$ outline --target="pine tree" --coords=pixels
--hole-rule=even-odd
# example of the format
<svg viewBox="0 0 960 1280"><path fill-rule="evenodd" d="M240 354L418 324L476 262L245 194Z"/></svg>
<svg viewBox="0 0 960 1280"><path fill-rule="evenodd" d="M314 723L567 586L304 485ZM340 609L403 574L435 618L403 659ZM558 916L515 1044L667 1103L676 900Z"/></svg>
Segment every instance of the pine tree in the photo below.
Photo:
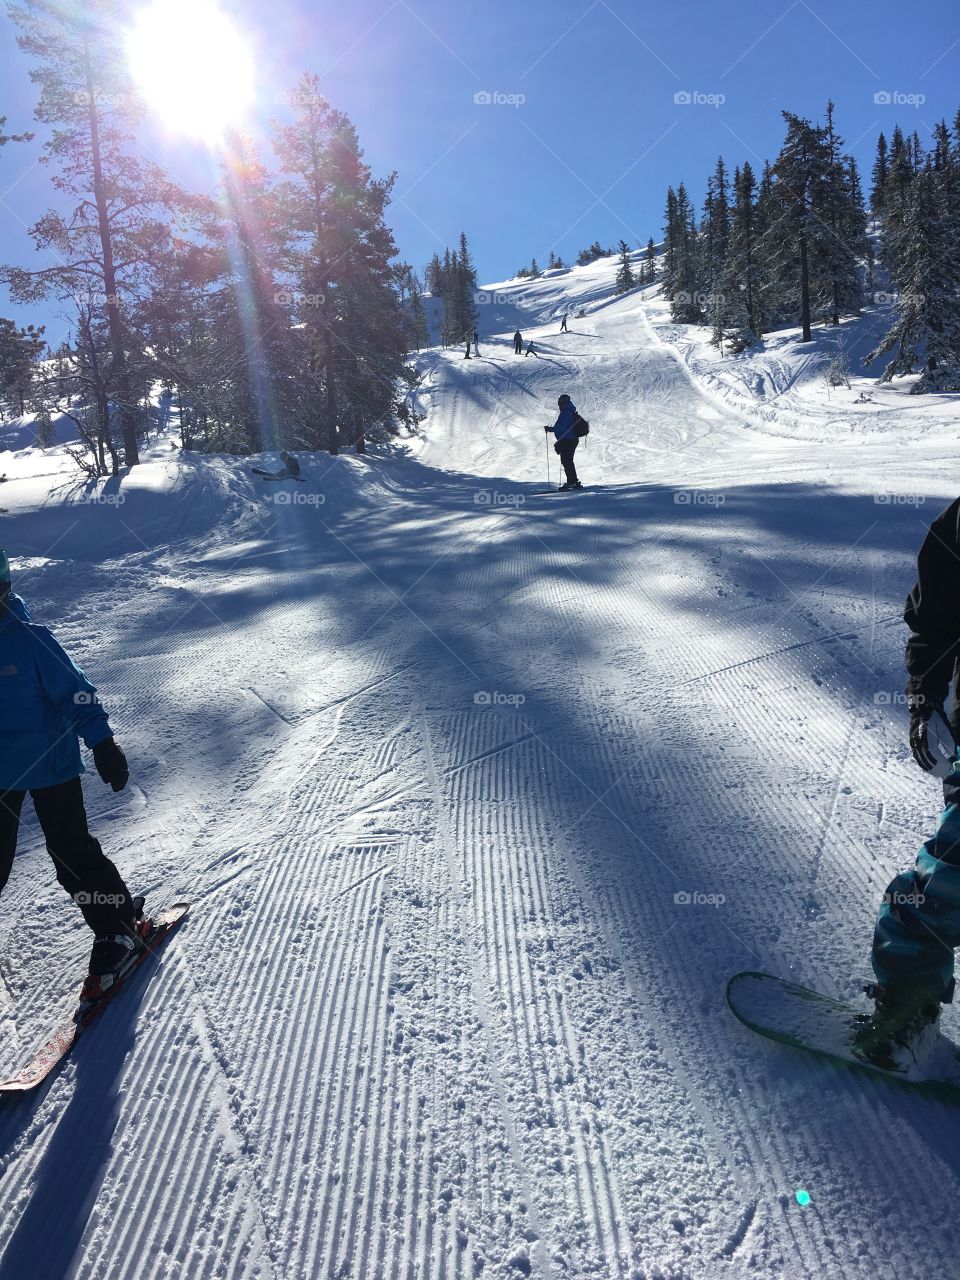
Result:
<svg viewBox="0 0 960 1280"><path fill-rule="evenodd" d="M409 336L409 345L419 351L429 343L429 333L422 298L423 291L416 273L409 264L402 264L398 270L398 284L400 300L406 312Z"/></svg>
<svg viewBox="0 0 960 1280"><path fill-rule="evenodd" d="M674 234L675 240L674 290L671 302L671 318L677 323L698 324L703 320L702 302L698 288L697 230L695 213L684 183L680 182L676 192Z"/></svg>
<svg viewBox="0 0 960 1280"><path fill-rule="evenodd" d="M787 310L796 313L805 343L812 340L811 325L815 307L823 305L829 288L830 264L834 250L825 243L832 232L821 216L826 204L831 162L826 131L789 112L782 112L787 125L787 135L774 167L775 181L772 190L775 213L768 230L774 274L780 281L782 303Z"/></svg>
<svg viewBox="0 0 960 1280"><path fill-rule="evenodd" d="M431 259L426 269L425 276L426 290L433 296L439 296L442 288L442 274L443 268L439 256L435 253Z"/></svg>
<svg viewBox="0 0 960 1280"><path fill-rule="evenodd" d="M925 158L923 144L918 131L914 130L911 136L910 143L910 153L911 163L914 174L918 173L924 168Z"/></svg>
<svg viewBox="0 0 960 1280"><path fill-rule="evenodd" d="M912 389L915 393L929 390L960 391L960 230L955 209L952 213L949 185L943 172L937 172L931 159L911 182L896 243L896 257L891 269L898 292L893 325L876 349L867 357L867 363L894 351L880 378L885 381L922 367L922 375Z"/></svg>
<svg viewBox="0 0 960 1280"><path fill-rule="evenodd" d="M664 297L672 302L677 291L677 272L679 241L680 240L677 207L677 198L674 188L668 187L663 227L664 235L664 246L661 279L661 290Z"/></svg>
<svg viewBox="0 0 960 1280"><path fill-rule="evenodd" d="M215 419L224 426L231 448L239 453L274 448L286 443L306 444L302 439L290 440L284 433L302 418L301 386L307 360L293 326L297 319L296 290L315 297L316 281L298 280L290 274L287 237L292 230L290 215L251 140L234 133L227 136L223 178L222 218L210 227L222 271L219 288L211 293L209 318L221 350L229 354L229 376L214 374Z"/></svg>
<svg viewBox="0 0 960 1280"><path fill-rule="evenodd" d="M125 11L117 0L90 0L82 7L54 5L43 0L27 0L9 11L19 30L18 43L34 62L30 78L41 88L35 119L54 128L44 151L56 169L55 183L63 203L73 203L68 212L50 211L30 229L38 250L61 258L61 264L32 271L8 267L2 273L15 299L23 301L79 295L92 297L105 317L111 352L111 401L118 405L126 466L138 463L138 408L132 390L126 312L134 306L151 268L169 247L168 218L183 196L156 166L136 157L130 144L135 100L121 43Z"/></svg>
<svg viewBox="0 0 960 1280"><path fill-rule="evenodd" d="M458 287L461 299L460 308L460 316L463 334L469 338L477 324L476 295L478 285L476 272L469 249L466 234L461 232L459 243L459 252L457 262L458 273L457 277Z"/></svg>
<svg viewBox="0 0 960 1280"><path fill-rule="evenodd" d="M587 265L600 258L608 255L608 251L603 249L598 241L594 241L591 245L580 251L576 259L577 265Z"/></svg>
<svg viewBox="0 0 960 1280"><path fill-rule="evenodd" d="M889 175L889 158L887 142L884 133L880 132L877 142L876 155L872 170L871 207L873 213L879 215L883 213L885 202L885 190Z"/></svg>
<svg viewBox="0 0 960 1280"><path fill-rule="evenodd" d="M170 389L179 411L181 441L184 448L204 447L209 450L245 450L255 446L247 425L240 425L237 402L245 399L248 386L247 361L242 346L238 349L239 313L228 278L229 267L224 247L225 231L210 209L209 217L195 230L196 239L175 242L172 251L166 255L148 300L137 310L139 347L152 352L157 378ZM219 320L226 313L229 324L222 326Z"/></svg>
<svg viewBox="0 0 960 1280"><path fill-rule="evenodd" d="M294 95L294 123L275 129L274 144L287 183L284 189L286 229L293 235L286 259L303 300L299 317L316 358L322 360L327 409L327 448L336 448L333 432L344 433L359 452L363 452L369 427L389 428L396 405L396 391L403 375L409 330L398 287L401 270L394 262L398 250L383 216L396 178L374 179L361 151L355 128L347 116L329 105L320 92L319 77L304 74ZM461 312L472 318L472 293L457 297ZM462 276L469 258L463 236L457 272Z"/></svg>
<svg viewBox="0 0 960 1280"><path fill-rule="evenodd" d="M724 162L721 156L708 182L703 215L700 226L698 262L700 291L704 298L713 329L712 343L722 348L728 318L724 283L730 231L730 217L727 174Z"/></svg>
<svg viewBox="0 0 960 1280"><path fill-rule="evenodd" d="M648 284L653 283L656 278L656 255L654 242L652 237L649 237L646 247L643 267L644 273L644 282Z"/></svg>
<svg viewBox="0 0 960 1280"><path fill-rule="evenodd" d="M742 351L763 337L762 291L759 216L757 204L756 179L749 161L735 171L733 182L733 203L728 251L722 289L727 298L727 320L732 329L731 346L735 352Z"/></svg>
<svg viewBox="0 0 960 1280"><path fill-rule="evenodd" d="M828 233L822 239L823 275L826 292L824 309L834 327L840 324L840 314L858 314L862 299L862 264L869 254L865 212L856 161L842 152L843 142L835 131L833 119L834 103L828 102L827 123L822 133L824 166L817 192L817 201L813 212Z"/></svg>
<svg viewBox="0 0 960 1280"><path fill-rule="evenodd" d="M26 402L38 371L38 364L46 348L46 342L44 338L45 326L20 328L10 319L0 318L0 395L5 406L11 407L22 417L26 411Z"/></svg>
<svg viewBox="0 0 960 1280"><path fill-rule="evenodd" d="M615 282L617 295L627 292L636 286L637 281L632 268L630 247L622 238L619 243L619 266Z"/></svg>
<svg viewBox="0 0 960 1280"><path fill-rule="evenodd" d="M883 193L883 223L880 241L880 258L887 271L892 273L899 256L898 242L906 212L909 192L914 176L914 168L910 148L899 126L895 126L891 141L889 167Z"/></svg>

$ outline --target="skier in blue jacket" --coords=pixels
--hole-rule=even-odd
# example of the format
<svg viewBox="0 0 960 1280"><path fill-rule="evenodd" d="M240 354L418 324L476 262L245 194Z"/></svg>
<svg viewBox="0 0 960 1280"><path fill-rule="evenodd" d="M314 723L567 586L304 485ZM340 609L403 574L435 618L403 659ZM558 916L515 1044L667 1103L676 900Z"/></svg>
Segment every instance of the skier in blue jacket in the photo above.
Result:
<svg viewBox="0 0 960 1280"><path fill-rule="evenodd" d="M59 882L80 908L95 937L81 1000L95 1000L109 987L142 944L148 926L141 916L142 898L134 902L118 871L88 830L80 779L83 769L78 739L91 749L99 776L117 792L127 786L128 768L94 688L45 627L33 624L23 600L13 592L6 554L0 551L0 760L0 892L5 886L13 865L23 801L29 791Z"/></svg>
<svg viewBox="0 0 960 1280"><path fill-rule="evenodd" d="M559 414L553 427L544 427L547 433L553 432L556 438L555 451L559 454L566 478L566 482L559 487L563 490L582 489L582 484L578 478L574 462L574 455L580 440L574 429L574 425L579 415L569 395L563 394L558 397Z"/></svg>

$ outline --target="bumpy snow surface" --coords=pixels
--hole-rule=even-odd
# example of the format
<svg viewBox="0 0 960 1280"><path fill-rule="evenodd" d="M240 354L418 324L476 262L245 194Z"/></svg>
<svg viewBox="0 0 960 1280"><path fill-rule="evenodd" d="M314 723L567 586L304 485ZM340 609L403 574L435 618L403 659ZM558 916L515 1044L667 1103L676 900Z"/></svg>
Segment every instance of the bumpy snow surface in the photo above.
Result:
<svg viewBox="0 0 960 1280"><path fill-rule="evenodd" d="M847 999L858 995L879 895L936 819L939 785L917 771L906 752L900 611L926 524L956 491L957 405L855 382L828 395L794 334L747 360L721 360L641 292L613 299L613 262L494 287L481 307L481 359L435 350L422 353L421 435L399 453L303 460L305 482L268 486L240 459L189 456L162 440L130 477L83 489L61 452L15 447L0 457L0 531L22 592L96 682L132 764L130 788L116 797L90 771L84 784L94 831L148 905L190 898L191 918L39 1092L0 1103L0 1277L5 1280L249 1277L332 1280L577 1277L685 1280L959 1276L960 1112L946 1101L755 1038L724 1008L724 979L741 968L766 969ZM71 1009L90 938L56 883L31 811L0 911L0 1070L12 1071ZM559 470L541 430L566 390L593 425L578 458L584 493L540 495ZM518 322L540 357L511 354Z"/></svg>

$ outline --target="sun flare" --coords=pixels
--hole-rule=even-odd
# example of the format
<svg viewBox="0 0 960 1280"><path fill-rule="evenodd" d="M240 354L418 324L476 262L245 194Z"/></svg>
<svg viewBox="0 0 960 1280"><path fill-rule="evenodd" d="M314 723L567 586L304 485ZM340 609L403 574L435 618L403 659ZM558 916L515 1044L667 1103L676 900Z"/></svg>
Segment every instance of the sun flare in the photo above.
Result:
<svg viewBox="0 0 960 1280"><path fill-rule="evenodd" d="M232 20L211 0L156 0L139 14L128 37L128 54L131 70L143 98L170 131L216 142L230 125L240 120L252 100L254 89L254 66L252 54Z"/></svg>

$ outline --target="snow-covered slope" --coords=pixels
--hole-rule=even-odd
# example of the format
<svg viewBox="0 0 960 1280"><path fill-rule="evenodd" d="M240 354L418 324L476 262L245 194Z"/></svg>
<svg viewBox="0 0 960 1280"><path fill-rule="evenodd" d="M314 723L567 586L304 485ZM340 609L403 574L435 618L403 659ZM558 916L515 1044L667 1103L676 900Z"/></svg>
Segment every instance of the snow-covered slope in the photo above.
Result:
<svg viewBox="0 0 960 1280"><path fill-rule="evenodd" d="M933 823L939 797L905 751L900 610L923 529L955 485L943 464L956 413L902 397L903 411L872 423L775 420L721 395L661 337L662 316L641 293L614 299L611 261L538 280L493 285L477 361L455 350L422 354L424 431L401 455L309 460L302 483L265 487L242 461L158 451L129 478L87 493L71 490L55 451L5 455L2 531L24 593L98 683L132 763L131 787L117 797L88 777L92 829L151 903L189 896L195 911L151 978L125 994L40 1095L0 1109L0 1277L381 1277L902 1278L947 1274L959 1250L956 1112L939 1101L756 1040L724 1010L723 981L736 968L767 968L851 997L863 976L878 896ZM0 1069L16 1063L71 1003L89 939L54 880L31 816L0 912ZM587 492L541 497L548 458L542 428L566 389L593 426L578 462ZM515 358L509 342L518 323L542 355ZM558 313L587 311L559 336Z"/></svg>

